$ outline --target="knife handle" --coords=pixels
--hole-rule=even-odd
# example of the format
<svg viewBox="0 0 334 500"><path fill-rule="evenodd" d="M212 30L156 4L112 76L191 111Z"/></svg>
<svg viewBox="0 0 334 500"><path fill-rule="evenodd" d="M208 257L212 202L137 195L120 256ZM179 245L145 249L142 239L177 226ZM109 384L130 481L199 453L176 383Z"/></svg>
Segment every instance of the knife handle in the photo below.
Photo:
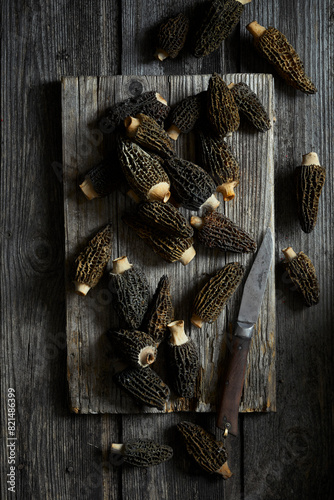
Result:
<svg viewBox="0 0 334 500"><path fill-rule="evenodd" d="M227 362L226 370L224 374L223 384L221 388L221 398L218 406L217 427L228 430L228 432L236 436L238 433L238 420L239 406L244 383L247 360L247 356L250 346L251 338L241 338L234 335L233 342L232 351Z"/></svg>

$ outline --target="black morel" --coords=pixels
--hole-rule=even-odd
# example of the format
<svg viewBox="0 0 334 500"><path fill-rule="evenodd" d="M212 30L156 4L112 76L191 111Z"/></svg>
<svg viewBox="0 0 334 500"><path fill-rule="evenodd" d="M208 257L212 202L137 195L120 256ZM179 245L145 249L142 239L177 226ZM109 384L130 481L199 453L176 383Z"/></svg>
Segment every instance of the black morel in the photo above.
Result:
<svg viewBox="0 0 334 500"><path fill-rule="evenodd" d="M325 168L320 165L317 153L312 152L303 156L302 165L296 168L295 173L296 189L298 213L300 222L302 229L305 233L310 233L315 227L317 219L320 195L325 182L326 174Z"/></svg>
<svg viewBox="0 0 334 500"><path fill-rule="evenodd" d="M91 239L86 247L75 260L75 273L74 278L75 290L78 295L86 295L91 288L97 285L111 256L112 244L112 231L111 224L108 224Z"/></svg>
<svg viewBox="0 0 334 500"><path fill-rule="evenodd" d="M159 410L163 410L170 395L170 391L167 385L162 380L155 371L150 368L135 368L129 367L122 371L117 373L113 376L113 380L124 390L137 401L137 403L152 407L156 407Z"/></svg>
<svg viewBox="0 0 334 500"><path fill-rule="evenodd" d="M168 325L171 335L169 340L167 343L167 350L170 378L172 382L172 386L179 397L190 398L194 397L195 389L195 385L199 369L199 363L198 350L194 342L185 334L184 327L184 321L174 321Z"/></svg>
<svg viewBox="0 0 334 500"><path fill-rule="evenodd" d="M129 116L123 121L126 128L126 132L127 136L137 142L141 146L156 153L165 158L175 155L175 151L170 138L165 130L152 118L143 114L137 114L135 117Z"/></svg>
<svg viewBox="0 0 334 500"><path fill-rule="evenodd" d="M212 178L204 169L193 163L177 157L173 157L165 161L165 168L171 180L174 199L181 204L185 208L192 210L196 210L206 207L213 210L219 206L219 202L212 193L216 190L216 185Z"/></svg>
<svg viewBox="0 0 334 500"><path fill-rule="evenodd" d="M135 330L139 327L147 310L149 298L149 288L146 276L132 265L128 261L127 257L123 256L113 261L113 270L110 274L110 289L113 296L113 304L121 320L125 322L128 327Z"/></svg>
<svg viewBox="0 0 334 500"><path fill-rule="evenodd" d="M169 19L160 26L158 37L157 49L154 56L161 61L162 61L168 57L175 58L179 53L183 47L185 42L189 27L189 20L184 14L180 13L177 16Z"/></svg>
<svg viewBox="0 0 334 500"><path fill-rule="evenodd" d="M167 331L167 326L173 319L174 315L174 311L171 298L170 287L170 282L168 276L164 274L161 278L159 282L155 293L143 323L144 327L152 338L153 338L158 346L164 338Z"/></svg>
<svg viewBox="0 0 334 500"><path fill-rule="evenodd" d="M193 130L202 113L206 99L206 91L205 91L198 94L185 98L174 107L171 112L168 120L171 124L167 131L168 135L174 140L176 140L180 133L188 133Z"/></svg>
<svg viewBox="0 0 334 500"><path fill-rule="evenodd" d="M186 265L195 257L196 253L194 247L192 246L193 242L193 238L182 238L167 234L158 230L154 230L150 227L141 219L131 215L127 214L122 217L122 220L134 230L153 250L156 253L168 262L172 263L173 262L179 261L184 265Z"/></svg>
<svg viewBox="0 0 334 500"><path fill-rule="evenodd" d="M122 358L128 363L138 367L147 367L155 361L157 354L155 342L151 336L146 333L141 331L131 330L131 331L122 329L121 330L115 331L109 330L108 335L110 340L116 348Z"/></svg>
<svg viewBox="0 0 334 500"><path fill-rule="evenodd" d="M284 266L291 280L303 297L305 304L309 307L318 304L320 291L315 269L309 257L301 251L297 255L290 246L283 250L283 252L286 259Z"/></svg>
<svg viewBox="0 0 334 500"><path fill-rule="evenodd" d="M298 54L288 41L286 37L279 31L272 27L265 28L257 23L257 21L254 21L245 27L254 36L254 45L263 57L274 66L279 75L290 85L299 90L307 94L313 94L318 91L310 79L305 73L303 64Z"/></svg>
<svg viewBox="0 0 334 500"><path fill-rule="evenodd" d="M207 116L214 133L219 136L225 136L229 133L235 131L239 128L240 120L238 108L234 100L233 94L224 81L218 74L214 73L210 79L207 94Z"/></svg>
<svg viewBox="0 0 334 500"><path fill-rule="evenodd" d="M240 263L236 262L228 264L214 275L204 286L196 296L193 306L193 313L190 321L196 326L201 328L204 322L215 322L228 300L233 294L241 282L244 274L244 268Z"/></svg>
<svg viewBox="0 0 334 500"><path fill-rule="evenodd" d="M244 8L244 4L248 3L252 0L211 0L209 8L207 12L200 28L196 35L194 53L195 57L203 57L208 55L219 48L221 44L230 34L238 23Z"/></svg>
<svg viewBox="0 0 334 500"><path fill-rule="evenodd" d="M252 237L246 232L235 224L227 217L217 212L213 212L209 213L206 213L203 217L191 216L191 225L197 229L198 229L198 238L201 243L210 248L217 248L222 251L227 251L241 253L254 252L257 247L256 243Z"/></svg>
<svg viewBox="0 0 334 500"><path fill-rule="evenodd" d="M155 91L150 91L142 93L138 96L130 98L114 105L110 108L106 110L105 116L100 120L99 125L100 130L104 133L107 134L114 132L118 127L123 126L124 119L128 116L132 115L133 116L139 113L143 113L153 118L161 125L168 116L170 109L165 99L160 94Z"/></svg>
<svg viewBox="0 0 334 500"><path fill-rule="evenodd" d="M216 138L199 131L199 146L201 158L201 162L203 166L208 172L217 184L217 191L223 194L224 201L229 201L235 198L234 188L239 184L240 175L239 170L239 163L232 153L226 142L220 137Z"/></svg>
<svg viewBox="0 0 334 500"><path fill-rule="evenodd" d="M228 86L232 93L239 110L239 113L247 118L247 119L255 128L261 132L267 132L271 127L270 119L263 105L256 94L250 88L245 82L240 82L236 84L231 83Z"/></svg>
<svg viewBox="0 0 334 500"><path fill-rule="evenodd" d="M140 205L138 209L138 213L143 220L149 225L168 234L180 237L188 238L193 236L193 230L183 215L179 210L169 203L165 203L157 201L153 202L147 202Z"/></svg>
<svg viewBox="0 0 334 500"><path fill-rule="evenodd" d="M150 201L157 200L165 202L170 198L170 183L169 178L162 165L158 160L143 150L138 144L134 143L128 139L123 139L121 136L118 141L118 151L120 163L125 176L130 186L140 199L145 199Z"/></svg>
<svg viewBox="0 0 334 500"><path fill-rule="evenodd" d="M222 475L224 479L228 479L232 474L228 466L227 459L227 452L222 442L216 441L214 437L198 425L187 421L183 421L177 425L178 430L182 433L186 443L187 451L206 472L215 473Z"/></svg>
<svg viewBox="0 0 334 500"><path fill-rule="evenodd" d="M161 444L148 440L138 439L123 444L113 443L111 445L111 452L114 454L120 454L122 457L122 461L137 467L148 467L157 465L171 459L173 455L173 450L169 445Z"/></svg>

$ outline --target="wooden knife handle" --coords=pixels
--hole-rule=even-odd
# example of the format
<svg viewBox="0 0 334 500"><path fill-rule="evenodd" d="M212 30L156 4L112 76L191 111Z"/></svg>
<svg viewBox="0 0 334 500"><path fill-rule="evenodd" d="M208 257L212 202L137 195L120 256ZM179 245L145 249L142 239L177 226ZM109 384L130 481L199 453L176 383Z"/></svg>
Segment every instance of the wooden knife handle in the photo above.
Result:
<svg viewBox="0 0 334 500"><path fill-rule="evenodd" d="M238 432L238 418L239 406L244 383L247 360L247 355L250 347L251 339L247 338L240 338L234 335L233 342L232 351L227 362L227 366L224 374L223 383L221 389L221 397L217 413L217 427L218 427L224 430L227 428L228 432L236 436ZM220 389L218 386L218 392Z"/></svg>

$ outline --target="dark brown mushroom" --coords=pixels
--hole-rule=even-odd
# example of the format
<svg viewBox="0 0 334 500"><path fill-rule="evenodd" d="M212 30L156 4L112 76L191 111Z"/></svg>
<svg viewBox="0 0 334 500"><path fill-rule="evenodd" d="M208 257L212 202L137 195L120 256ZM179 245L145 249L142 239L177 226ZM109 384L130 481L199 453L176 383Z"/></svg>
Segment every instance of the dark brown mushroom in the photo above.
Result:
<svg viewBox="0 0 334 500"><path fill-rule="evenodd" d="M214 73L210 79L207 94L207 116L214 133L219 136L225 136L230 133L235 131L239 128L240 120L238 108L234 100L233 94L224 81L218 74Z"/></svg>
<svg viewBox="0 0 334 500"><path fill-rule="evenodd" d="M138 402L137 403L152 407L156 407L159 410L163 410L170 395L170 391L167 385L162 380L155 371L150 368L137 368L129 367L117 373L113 376L113 380L125 391Z"/></svg>
<svg viewBox="0 0 334 500"><path fill-rule="evenodd" d="M317 220L320 195L325 182L326 174L325 168L320 165L318 156L314 151L303 156L302 165L296 168L295 172L296 188L298 214L302 229L305 233L309 233L314 229Z"/></svg>
<svg viewBox="0 0 334 500"><path fill-rule="evenodd" d="M190 321L196 326L201 328L204 322L214 322L216 320L229 299L233 294L241 282L244 274L244 268L240 263L236 262L232 263L229 263L220 270L209 280L199 292L196 297L193 306L193 313Z"/></svg>
<svg viewBox="0 0 334 500"><path fill-rule="evenodd" d="M183 421L177 425L178 430L182 433L186 443L187 451L206 472L222 475L224 479L231 478L232 474L228 466L227 459L227 452L223 443L215 440L215 438L198 425L187 421Z"/></svg>
<svg viewBox="0 0 334 500"><path fill-rule="evenodd" d="M110 275L110 288L113 298L113 305L121 319L132 329L137 329L140 325L143 319L147 309L149 300L149 288L146 276L139 270L130 264L126 256L113 260L113 269Z"/></svg>
<svg viewBox="0 0 334 500"><path fill-rule="evenodd" d="M75 268L74 279L75 291L78 295L85 296L91 288L97 285L103 274L105 268L111 256L112 244L112 228L111 224L107 224L104 228L97 233L89 242L88 244L75 260Z"/></svg>
<svg viewBox="0 0 334 500"><path fill-rule="evenodd" d="M121 455L124 462L137 467L148 467L158 465L171 459L173 455L173 450L169 445L161 444L148 440L139 439L126 442L121 444L117 443L111 443L111 453Z"/></svg>
<svg viewBox="0 0 334 500"><path fill-rule="evenodd" d="M254 45L262 56L270 63L274 66L277 72L288 84L301 91L308 94L313 94L318 91L310 79L305 73L303 64L298 54L285 37L280 31L273 27L266 28L258 24L257 21L253 21L245 28L254 36Z"/></svg>
<svg viewBox="0 0 334 500"><path fill-rule="evenodd" d="M227 86L232 92L235 101L239 110L239 114L245 116L250 123L258 130L261 132L267 132L271 127L270 119L264 107L255 92L253 92L247 84L243 82L240 82L236 84L232 83Z"/></svg>
<svg viewBox="0 0 334 500"><path fill-rule="evenodd" d="M149 202L143 203L139 206L138 213L140 216L146 223L154 228L167 233L168 234L180 237L188 238L193 236L193 230L181 212L175 207L169 203L165 203L157 201L153 202Z"/></svg>
<svg viewBox="0 0 334 500"><path fill-rule="evenodd" d="M170 138L165 130L152 118L143 114L138 114L134 117L128 116L124 121L127 136L136 142L141 146L158 154L163 157L169 157L175 155L175 151Z"/></svg>
<svg viewBox="0 0 334 500"><path fill-rule="evenodd" d="M141 331L120 329L122 330L115 331L109 329L108 336L110 340L116 348L122 358L128 363L133 365L133 366L145 368L152 364L156 359L157 354L156 343L150 335Z"/></svg>
<svg viewBox="0 0 334 500"><path fill-rule="evenodd" d="M157 49L154 55L158 60L162 61L168 57L175 58L179 53L183 47L185 42L189 27L189 19L184 14L180 13L175 17L169 18L166 22L160 25L158 37Z"/></svg>
<svg viewBox="0 0 334 500"><path fill-rule="evenodd" d="M190 221L192 226L198 230L198 238L201 243L210 248L217 248L222 251L227 251L239 253L254 252L257 247L256 243L250 235L225 216L217 212L210 213L206 213L203 217L192 216Z"/></svg>
<svg viewBox="0 0 334 500"><path fill-rule="evenodd" d="M193 340L186 335L184 329L184 321L178 320L167 325L170 331L170 338L167 344L167 348L170 378L172 382L172 386L179 397L190 398L194 397L195 389L195 385L199 369L199 363L198 350Z"/></svg>
<svg viewBox="0 0 334 500"><path fill-rule="evenodd" d="M291 247L288 247L282 250L286 260L284 265L292 282L303 296L305 304L309 307L318 304L319 300L320 290L315 269L309 257L301 251L297 255Z"/></svg>
<svg viewBox="0 0 334 500"><path fill-rule="evenodd" d="M173 319L174 315L174 311L171 298L170 287L170 282L168 276L164 274L161 278L159 282L155 293L143 323L144 327L158 346L164 338L167 331L167 326Z"/></svg>

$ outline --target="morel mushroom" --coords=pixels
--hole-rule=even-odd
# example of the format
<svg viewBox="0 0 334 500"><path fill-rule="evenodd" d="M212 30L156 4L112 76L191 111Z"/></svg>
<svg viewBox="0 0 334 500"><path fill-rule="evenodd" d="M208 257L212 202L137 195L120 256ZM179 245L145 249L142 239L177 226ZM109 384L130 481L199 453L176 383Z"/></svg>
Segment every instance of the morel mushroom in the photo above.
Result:
<svg viewBox="0 0 334 500"><path fill-rule="evenodd" d="M201 468L210 473L216 473L222 475L224 479L231 478L232 474L228 466L227 459L227 452L222 442L216 441L214 437L198 425L187 421L183 421L177 425L178 430L181 432L185 440L188 453L194 458Z"/></svg>
<svg viewBox="0 0 334 500"><path fill-rule="evenodd" d="M168 276L165 275L161 277L152 301L150 305L143 323L148 333L154 340L157 346L159 345L164 338L167 331L167 325L173 320L174 312L171 299L170 288L170 282Z"/></svg>
<svg viewBox="0 0 334 500"><path fill-rule="evenodd" d="M115 153L110 160L104 160L89 170L85 176L84 181L79 186L88 200L90 200L107 196L115 189L120 182L122 176L121 175L117 157Z"/></svg>
<svg viewBox="0 0 334 500"><path fill-rule="evenodd" d="M213 210L219 206L219 202L216 197L212 194L216 188L214 181L208 173L198 165L180 158L175 157L166 160L164 166L171 180L172 184L173 195L176 201L189 210L195 210L207 208Z"/></svg>
<svg viewBox="0 0 334 500"><path fill-rule="evenodd" d="M303 297L305 304L309 307L318 304L320 291L315 269L309 257L301 251L297 255L290 246L283 250L283 253L286 259L285 263L285 267L291 280Z"/></svg>
<svg viewBox="0 0 334 500"><path fill-rule="evenodd" d="M242 14L245 4L249 3L252 0L212 0L209 8L201 26L196 36L194 52L195 57L203 57L208 55L219 48L221 44L230 34L238 23Z"/></svg>
<svg viewBox="0 0 334 500"><path fill-rule="evenodd" d="M158 60L162 61L168 57L175 58L179 53L183 47L185 42L189 27L189 20L184 14L180 13L175 17L169 19L160 26L158 37L157 49L154 55Z"/></svg>
<svg viewBox="0 0 334 500"><path fill-rule="evenodd" d="M164 202L168 201L170 194L170 183L169 178L162 166L160 162L144 151L138 144L134 143L127 139L120 137L118 142L119 160L124 173L129 184L134 191L141 199L145 199L151 201L156 200L160 200Z"/></svg>
<svg viewBox="0 0 334 500"><path fill-rule="evenodd" d="M156 253L168 262L172 263L173 262L180 261L183 265L187 265L195 256L196 252L193 246L193 238L182 238L167 234L149 227L144 221L136 217L127 214L122 217L122 220L134 230L153 250Z"/></svg>
<svg viewBox="0 0 334 500"><path fill-rule="evenodd" d="M158 465L171 459L173 455L173 450L169 445L161 444L148 440L138 439L123 444L113 443L111 445L111 452L114 454L120 454L122 457L124 462L137 467L146 467Z"/></svg>
<svg viewBox="0 0 334 500"><path fill-rule="evenodd" d="M169 203L157 202L150 202L142 203L139 207L138 212L140 216L147 224L168 234L180 237L188 238L193 236L193 230L183 215L179 210Z"/></svg>
<svg viewBox="0 0 334 500"><path fill-rule="evenodd" d="M137 403L152 407L156 407L159 410L163 410L170 395L170 391L167 385L162 380L155 371L150 368L137 368L129 367L117 373L113 376L113 380L124 390L135 399Z"/></svg>
<svg viewBox="0 0 334 500"><path fill-rule="evenodd" d="M271 127L270 119L261 102L255 92L253 92L247 84L243 82L236 83L238 84L231 83L228 86L232 93L240 114L244 115L247 119L255 128L261 132L267 132Z"/></svg>
<svg viewBox="0 0 334 500"><path fill-rule="evenodd" d="M235 131L239 128L240 120L238 108L234 100L233 94L224 81L218 74L214 73L210 79L207 94L207 116L214 133L219 136L225 136L231 132Z"/></svg>
<svg viewBox="0 0 334 500"><path fill-rule="evenodd" d="M111 224L107 224L104 228L97 233L89 242L85 249L78 256L75 261L75 272L74 279L75 291L78 295L85 296L91 288L97 285L111 256L112 244L112 233Z"/></svg>
<svg viewBox="0 0 334 500"><path fill-rule="evenodd" d="M197 348L192 340L185 334L184 327L184 321L175 321L167 325L171 334L169 341L167 343L168 351L168 359L170 370L170 377L172 382L172 386L179 397L190 398L194 397L196 379L199 371L199 361Z"/></svg>
<svg viewBox="0 0 334 500"><path fill-rule="evenodd" d="M206 100L206 91L205 91L198 94L185 98L175 106L170 115L169 121L171 125L167 130L168 135L174 140L177 140L180 133L189 133L195 126L201 114L204 104L203 100Z"/></svg>
<svg viewBox="0 0 334 500"><path fill-rule="evenodd" d="M310 233L315 227L318 213L319 199L325 180L326 174L325 168L320 165L318 155L314 151L303 156L302 166L297 167L295 171L297 201L298 209L298 213L302 229L306 233Z"/></svg>
<svg viewBox="0 0 334 500"><path fill-rule="evenodd" d="M199 136L200 138L199 145L201 156L201 163L218 185L216 189L219 192L223 194L224 201L229 201L235 198L234 188L239 184L239 164L225 141L221 137L215 138L200 131L199 132Z"/></svg>
<svg viewBox="0 0 334 500"><path fill-rule="evenodd" d="M222 251L227 251L241 253L254 252L257 247L256 243L252 237L246 232L235 224L227 217L222 214L215 212L207 213L202 217L192 216L190 221L192 226L198 229L198 238L201 243L210 248L217 248Z"/></svg>
<svg viewBox="0 0 334 500"><path fill-rule="evenodd" d="M155 342L151 336L144 332L134 330L132 331L122 329L117 331L109 331L108 336L111 341L116 347L122 358L130 364L144 368L147 367L155 361L157 354Z"/></svg>
<svg viewBox="0 0 334 500"><path fill-rule="evenodd" d="M147 309L149 300L149 286L145 275L130 264L126 256L113 260L113 269L110 275L110 287L113 298L113 304L121 320L125 321L128 327L135 330L139 327L143 319Z"/></svg>
<svg viewBox="0 0 334 500"><path fill-rule="evenodd" d="M266 28L258 24L257 21L252 21L246 28L254 36L254 44L256 48L267 61L273 65L278 73L288 84L301 91L307 94L313 94L318 91L310 79L305 73L303 64L298 54L288 41L286 37L279 31L273 27Z"/></svg>
<svg viewBox="0 0 334 500"><path fill-rule="evenodd" d="M172 145L172 142L166 131L152 118L143 114L137 114L136 117L129 116L123 121L126 128L126 133L128 137L134 140L143 147L157 153L163 157L169 157L175 155L175 151Z"/></svg>
<svg viewBox="0 0 334 500"><path fill-rule="evenodd" d="M204 286L196 296L193 306L193 313L190 321L196 326L201 328L204 322L215 322L228 300L233 294L241 282L244 274L244 268L240 263L237 262L233 263L229 263L216 273Z"/></svg>
<svg viewBox="0 0 334 500"><path fill-rule="evenodd" d="M169 114L170 108L167 104L167 102L160 94L155 91L149 91L143 93L138 96L130 98L113 106L106 111L106 115L100 120L99 127L102 132L106 134L113 132L116 128L123 124L125 118L130 115L134 116L139 113L143 113L153 118L161 125Z"/></svg>

